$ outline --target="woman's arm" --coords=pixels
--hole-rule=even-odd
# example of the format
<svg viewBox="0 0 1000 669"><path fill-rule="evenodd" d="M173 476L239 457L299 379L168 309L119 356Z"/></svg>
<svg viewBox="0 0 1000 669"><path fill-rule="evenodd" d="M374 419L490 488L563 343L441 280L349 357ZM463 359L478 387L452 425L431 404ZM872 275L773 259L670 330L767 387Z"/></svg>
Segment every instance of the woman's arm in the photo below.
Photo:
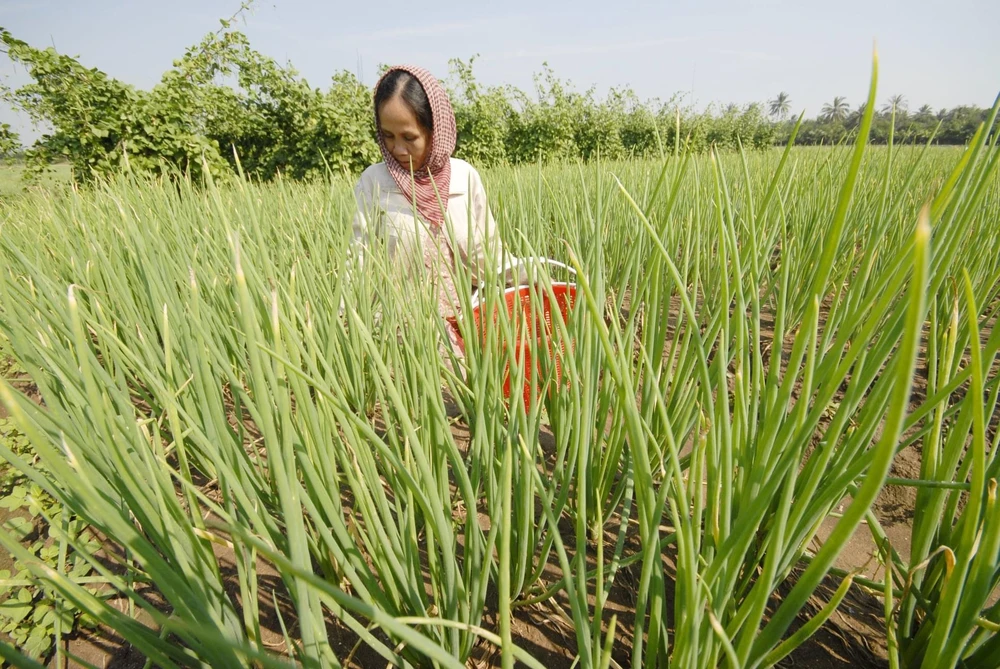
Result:
<svg viewBox="0 0 1000 669"><path fill-rule="evenodd" d="M385 229L384 211L381 205L380 181L374 169L377 165L363 172L354 189L354 195L356 206L352 222L352 234L350 242L350 260L358 269L362 266L365 254L371 249L373 244L383 236ZM391 251L394 245L391 240L387 240Z"/></svg>
<svg viewBox="0 0 1000 669"><path fill-rule="evenodd" d="M362 174L354 188L354 195L356 206L352 221L352 230L348 245L344 266L343 277L345 288L361 275L367 249L371 241L372 234L378 232L372 229L372 220L377 224L379 218L374 204L377 200L377 195L374 190L376 185L367 172ZM340 307L340 313L344 311L344 301L342 296Z"/></svg>
<svg viewBox="0 0 1000 669"><path fill-rule="evenodd" d="M487 271L495 275L504 272L504 283L509 286L527 282L527 276L524 268L509 269L517 259L504 248L480 175L473 167L470 173L469 195L471 200L471 211L473 218L474 234L470 244L469 254L470 266L475 284L480 284Z"/></svg>
<svg viewBox="0 0 1000 669"><path fill-rule="evenodd" d="M349 246L348 268L356 267L360 269L363 262L364 250L367 244L368 227L367 212L371 207L365 193L365 180L363 175L354 188L356 207L352 223L352 235Z"/></svg>

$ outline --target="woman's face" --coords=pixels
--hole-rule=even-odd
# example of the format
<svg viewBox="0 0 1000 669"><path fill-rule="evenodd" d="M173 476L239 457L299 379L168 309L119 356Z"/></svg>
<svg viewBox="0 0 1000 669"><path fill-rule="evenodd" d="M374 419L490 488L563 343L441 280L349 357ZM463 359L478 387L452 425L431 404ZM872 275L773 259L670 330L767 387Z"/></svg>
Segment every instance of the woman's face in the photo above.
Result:
<svg viewBox="0 0 1000 669"><path fill-rule="evenodd" d="M398 94L383 103L378 110L379 128L388 151L404 169L418 171L424 167L430 147L431 134L420 125L416 116Z"/></svg>

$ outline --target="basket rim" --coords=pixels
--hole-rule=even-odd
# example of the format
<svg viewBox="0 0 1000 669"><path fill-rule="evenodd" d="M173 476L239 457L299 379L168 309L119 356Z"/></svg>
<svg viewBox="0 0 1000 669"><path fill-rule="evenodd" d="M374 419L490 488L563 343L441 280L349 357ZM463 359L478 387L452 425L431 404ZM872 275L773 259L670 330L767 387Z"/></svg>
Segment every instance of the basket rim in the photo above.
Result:
<svg viewBox="0 0 1000 669"><path fill-rule="evenodd" d="M513 286L505 289L503 293L504 298L513 294L519 294L525 291L530 291L531 285L522 284L517 286ZM554 289L576 288L576 282L561 282L553 281L549 283L550 287ZM474 311L484 304L486 300L481 298L477 295L470 305ZM544 292L539 293L544 296Z"/></svg>

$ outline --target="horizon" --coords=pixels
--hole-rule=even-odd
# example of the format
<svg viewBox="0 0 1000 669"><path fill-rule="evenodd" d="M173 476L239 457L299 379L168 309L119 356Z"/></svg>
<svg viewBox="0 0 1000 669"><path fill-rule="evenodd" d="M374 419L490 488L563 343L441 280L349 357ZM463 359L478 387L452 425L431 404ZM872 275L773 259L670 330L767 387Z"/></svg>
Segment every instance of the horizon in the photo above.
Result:
<svg viewBox="0 0 1000 669"><path fill-rule="evenodd" d="M371 86L380 63L416 62L447 79L449 59L476 57L473 70L476 81L485 86L510 85L531 93L534 78L547 63L556 77L583 93L592 87L602 100L612 88L631 88L642 101L666 101L677 95L700 111L710 106L765 104L783 90L791 99L792 116L818 117L822 105L841 95L855 109L868 95L873 47L879 51L879 107L892 95L904 95L911 111L928 104L935 112L960 106L991 107L1000 89L1000 47L988 26L1000 24L1000 2L984 6L976 0L958 0L947 9L955 16L979 15L969 26L941 20L926 10L936 6L925 0L908 4L895 0L876 7L858 0L847 0L836 9L798 6L786 0L766 0L747 7L735 0L723 0L711 17L689 0L666 7L626 1L612 6L585 0L572 15L549 5L512 0L505 15L487 14L479 6L459 14L440 4L417 13L402 3L335 9L313 0L272 0L243 13L232 27L246 34L252 48L282 64L290 63L313 88L326 89L333 74L347 69ZM0 24L15 37L38 47L52 46L111 77L145 90L151 88L179 57L238 9L238 2L183 0L172 6L135 7L104 0L82 7L57 0L0 1ZM41 135L21 113L0 102L0 123L9 123L26 146ZM23 68L6 58L0 59L0 78L13 89L30 81Z"/></svg>

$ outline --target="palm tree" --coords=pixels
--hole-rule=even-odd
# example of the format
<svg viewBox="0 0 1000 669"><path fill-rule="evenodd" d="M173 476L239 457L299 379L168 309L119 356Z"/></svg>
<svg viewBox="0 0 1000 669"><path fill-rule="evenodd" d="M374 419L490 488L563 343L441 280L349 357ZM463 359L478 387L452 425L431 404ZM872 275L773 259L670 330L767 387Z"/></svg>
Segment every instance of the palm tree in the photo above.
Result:
<svg viewBox="0 0 1000 669"><path fill-rule="evenodd" d="M882 108L882 112L888 115L895 111L898 116L905 116L907 109L907 102L905 96L898 94L890 97L886 104Z"/></svg>
<svg viewBox="0 0 1000 669"><path fill-rule="evenodd" d="M825 121L843 121L847 116L850 109L845 97L841 96L836 96L832 103L825 104L822 108L820 118Z"/></svg>
<svg viewBox="0 0 1000 669"><path fill-rule="evenodd" d="M919 108L917 112L917 116L922 119L926 119L933 118L934 114L933 108L929 104L924 104Z"/></svg>
<svg viewBox="0 0 1000 669"><path fill-rule="evenodd" d="M781 91L775 98L769 101L769 112L771 116L780 118L781 120L785 120L789 114L791 105L790 101L790 97L787 92Z"/></svg>
<svg viewBox="0 0 1000 669"><path fill-rule="evenodd" d="M856 109L848 114L845 120L848 125L854 127L859 126L867 109L867 101L859 104Z"/></svg>

